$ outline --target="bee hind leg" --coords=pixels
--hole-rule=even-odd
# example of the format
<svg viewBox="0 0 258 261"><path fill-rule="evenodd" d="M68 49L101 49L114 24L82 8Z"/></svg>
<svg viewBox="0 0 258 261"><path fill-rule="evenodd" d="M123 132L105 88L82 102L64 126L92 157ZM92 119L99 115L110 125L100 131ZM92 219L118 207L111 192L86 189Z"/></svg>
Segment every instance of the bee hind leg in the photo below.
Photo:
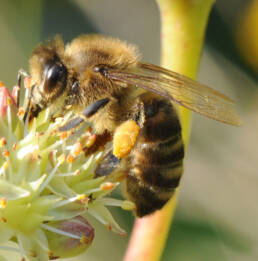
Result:
<svg viewBox="0 0 258 261"><path fill-rule="evenodd" d="M113 155L120 159L126 157L130 153L136 142L138 135L140 131L140 126L133 120L127 120L117 127L114 134L113 143Z"/></svg>

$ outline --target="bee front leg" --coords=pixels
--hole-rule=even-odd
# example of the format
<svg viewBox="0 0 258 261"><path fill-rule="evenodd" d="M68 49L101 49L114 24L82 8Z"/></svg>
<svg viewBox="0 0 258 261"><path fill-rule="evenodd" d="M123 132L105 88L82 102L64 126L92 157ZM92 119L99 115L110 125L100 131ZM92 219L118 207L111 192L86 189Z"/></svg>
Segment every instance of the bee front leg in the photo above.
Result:
<svg viewBox="0 0 258 261"><path fill-rule="evenodd" d="M17 81L17 93L16 98L17 96L16 100L17 98L16 102L18 108L20 104L20 93L21 83L22 77L29 77L29 74L25 71L22 69L21 68L18 72Z"/></svg>

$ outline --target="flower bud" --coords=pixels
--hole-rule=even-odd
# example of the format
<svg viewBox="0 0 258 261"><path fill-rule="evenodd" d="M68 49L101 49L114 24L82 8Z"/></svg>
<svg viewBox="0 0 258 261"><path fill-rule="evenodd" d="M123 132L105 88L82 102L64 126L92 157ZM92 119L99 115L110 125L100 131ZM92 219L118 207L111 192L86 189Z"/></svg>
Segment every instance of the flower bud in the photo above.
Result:
<svg viewBox="0 0 258 261"><path fill-rule="evenodd" d="M16 105L16 104L8 89L5 86L1 85L0 86L0 116L3 117L6 113L8 105L8 104L12 105Z"/></svg>
<svg viewBox="0 0 258 261"><path fill-rule="evenodd" d="M63 221L53 222L49 222L47 225L49 228L46 234L51 252L55 257L65 258L75 256L85 251L91 244L94 238L94 229L88 222L85 218L81 216L77 216L72 219Z"/></svg>

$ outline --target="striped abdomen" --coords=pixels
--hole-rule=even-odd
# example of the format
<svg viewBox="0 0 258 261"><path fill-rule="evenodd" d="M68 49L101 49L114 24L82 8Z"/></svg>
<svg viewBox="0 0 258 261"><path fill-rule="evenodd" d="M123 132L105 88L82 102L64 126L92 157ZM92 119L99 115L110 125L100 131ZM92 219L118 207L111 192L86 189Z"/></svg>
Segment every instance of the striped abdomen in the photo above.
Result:
<svg viewBox="0 0 258 261"><path fill-rule="evenodd" d="M136 215L140 217L151 213L163 207L166 202L171 198L176 188L179 184L183 169L184 148L181 136L181 128L177 113L171 103L167 100L152 94L147 93L139 97L138 106L139 110L136 115L136 119L141 127L137 141L133 149L127 159L128 176L126 182L126 189L129 199L136 204Z"/></svg>

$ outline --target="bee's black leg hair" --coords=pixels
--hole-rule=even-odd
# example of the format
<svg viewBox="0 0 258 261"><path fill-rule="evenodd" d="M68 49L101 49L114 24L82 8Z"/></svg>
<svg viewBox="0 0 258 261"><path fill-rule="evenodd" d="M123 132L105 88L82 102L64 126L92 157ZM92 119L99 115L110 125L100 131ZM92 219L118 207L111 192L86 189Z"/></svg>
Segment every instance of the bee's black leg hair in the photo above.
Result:
<svg viewBox="0 0 258 261"><path fill-rule="evenodd" d="M83 117L77 117L72 119L67 123L61 127L60 126L59 131L64 132L62 131L67 131L77 126L82 123L85 119L89 118L99 111L98 110L105 106L109 101L109 98L103 98L105 99L98 100L95 102L91 104L83 111L82 116Z"/></svg>

